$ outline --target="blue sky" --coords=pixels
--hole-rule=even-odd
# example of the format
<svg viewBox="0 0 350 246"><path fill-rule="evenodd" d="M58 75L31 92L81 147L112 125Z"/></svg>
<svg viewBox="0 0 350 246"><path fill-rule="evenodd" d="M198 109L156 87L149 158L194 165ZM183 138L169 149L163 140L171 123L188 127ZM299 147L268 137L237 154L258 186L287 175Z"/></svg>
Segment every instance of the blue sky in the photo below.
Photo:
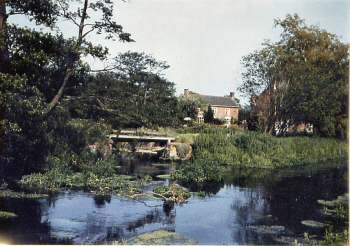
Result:
<svg viewBox="0 0 350 246"><path fill-rule="evenodd" d="M130 0L126 2L116 0L116 21L124 26L125 31L129 32L136 41L135 43L122 43L105 40L100 36L90 36L93 40L108 47L112 55L129 50L145 52L169 63L170 67L166 73L166 77L176 84L177 94L182 93L184 87L203 94L224 95L236 90L241 82L241 68L240 61L242 57L261 47L261 43L266 39L277 40L279 36L279 30L273 29L273 20L294 13L305 19L307 24L318 25L330 32L337 34L345 42L350 42L349 29L350 1L346 0ZM60 23L61 30L68 36L76 34L75 27L64 23ZM25 19L17 17L9 21L24 25L30 25ZM97 68L102 66L98 61L89 60L90 64Z"/></svg>

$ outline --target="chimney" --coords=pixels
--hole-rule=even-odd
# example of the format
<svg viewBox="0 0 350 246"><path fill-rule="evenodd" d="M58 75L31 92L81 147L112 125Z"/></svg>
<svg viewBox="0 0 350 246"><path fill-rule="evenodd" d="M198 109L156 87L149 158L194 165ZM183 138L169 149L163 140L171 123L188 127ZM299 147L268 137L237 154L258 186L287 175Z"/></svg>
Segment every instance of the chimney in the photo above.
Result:
<svg viewBox="0 0 350 246"><path fill-rule="evenodd" d="M184 89L184 95L186 98L189 94L189 89Z"/></svg>
<svg viewBox="0 0 350 246"><path fill-rule="evenodd" d="M234 92L230 92L230 97L231 99L235 99L234 94Z"/></svg>

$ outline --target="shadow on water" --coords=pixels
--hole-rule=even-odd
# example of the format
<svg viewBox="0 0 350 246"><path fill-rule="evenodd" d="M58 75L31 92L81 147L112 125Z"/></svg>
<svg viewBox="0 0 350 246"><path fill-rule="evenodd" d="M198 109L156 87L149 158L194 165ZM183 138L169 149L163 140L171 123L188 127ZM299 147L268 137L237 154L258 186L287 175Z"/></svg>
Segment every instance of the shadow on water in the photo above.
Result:
<svg viewBox="0 0 350 246"><path fill-rule="evenodd" d="M273 171L252 169L241 169L227 170L224 182L206 187L206 197L192 196L186 204L173 206L165 205L157 200L149 199L144 201L148 206L140 202L125 199L115 196L98 197L82 192L61 193L55 196L37 201L13 199L2 199L0 203L0 209L14 212L19 215L18 219L12 223L6 224L0 224L0 238L7 238L14 243L25 243L29 244L42 243L75 243L93 244L108 243L119 240L126 240L141 234L161 229L174 231L201 244L281 244L274 239L281 235L299 235L307 230L301 223L302 220L317 220L322 216L320 212L321 206L317 203L317 199L333 199L347 191L347 169L343 166L336 168L313 169ZM160 174L166 174L173 170L173 164L144 162L143 163L127 162L120 168L124 174L141 176L150 175L155 178Z"/></svg>

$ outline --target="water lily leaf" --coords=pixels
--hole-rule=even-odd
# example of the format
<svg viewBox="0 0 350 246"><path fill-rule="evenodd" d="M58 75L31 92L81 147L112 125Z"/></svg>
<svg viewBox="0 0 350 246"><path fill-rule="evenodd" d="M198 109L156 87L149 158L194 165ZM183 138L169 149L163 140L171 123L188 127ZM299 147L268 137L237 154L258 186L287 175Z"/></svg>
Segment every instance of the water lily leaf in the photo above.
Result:
<svg viewBox="0 0 350 246"><path fill-rule="evenodd" d="M309 227L318 228L322 228L326 226L327 224L312 220L303 220L305 221L300 222L304 225Z"/></svg>

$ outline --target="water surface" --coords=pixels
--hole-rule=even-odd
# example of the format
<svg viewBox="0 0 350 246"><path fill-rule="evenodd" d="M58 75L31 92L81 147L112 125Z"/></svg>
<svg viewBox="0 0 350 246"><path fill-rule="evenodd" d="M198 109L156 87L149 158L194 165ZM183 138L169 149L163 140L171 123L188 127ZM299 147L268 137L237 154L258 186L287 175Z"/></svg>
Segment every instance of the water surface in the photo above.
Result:
<svg viewBox="0 0 350 246"><path fill-rule="evenodd" d="M0 205L0 209L14 212L19 215L18 219L12 223L0 224L0 237L13 243L24 243L28 244L43 243L61 243L94 244L111 243L118 240L126 240L143 233L161 229L172 231L194 240L201 244L281 244L280 237L301 237L305 231L311 230L301 224L301 220L320 220L322 216L317 199L332 199L347 192L346 170L343 166L317 170L309 169L302 171L290 170L270 173L262 170L241 170L227 171L225 182L212 187L204 198L194 195L184 204L172 207L164 206L161 201L151 199L140 202L113 196L109 198L101 198L85 192L63 192L49 198L35 201L12 199L2 199ZM125 173L140 176L147 174L154 176L170 172L174 167L170 165L132 162L124 165L121 170ZM156 178L154 185L165 183ZM274 228L274 231L261 230L261 228ZM312 230L316 236L323 231Z"/></svg>

